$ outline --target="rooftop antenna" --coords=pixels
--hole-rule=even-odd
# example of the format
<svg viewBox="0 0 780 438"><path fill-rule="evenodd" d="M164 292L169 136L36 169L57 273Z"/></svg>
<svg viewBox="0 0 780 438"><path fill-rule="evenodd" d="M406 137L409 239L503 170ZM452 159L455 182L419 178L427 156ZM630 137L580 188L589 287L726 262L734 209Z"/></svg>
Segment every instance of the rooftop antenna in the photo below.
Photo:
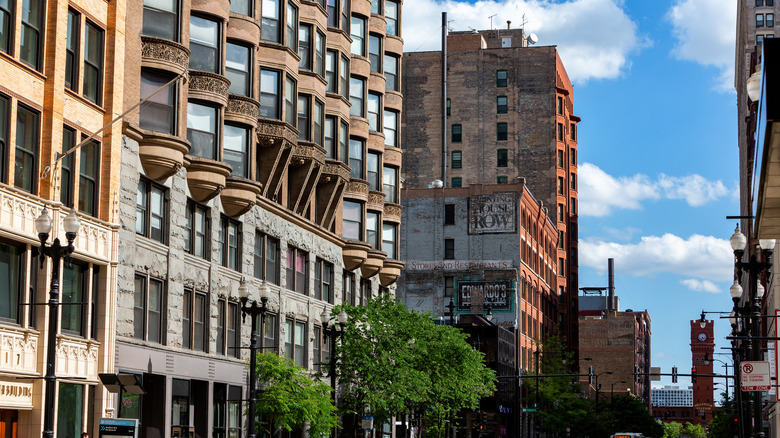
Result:
<svg viewBox="0 0 780 438"><path fill-rule="evenodd" d="M494 14L489 17L490 21L490 30L493 30L493 17L494 17L498 14Z"/></svg>

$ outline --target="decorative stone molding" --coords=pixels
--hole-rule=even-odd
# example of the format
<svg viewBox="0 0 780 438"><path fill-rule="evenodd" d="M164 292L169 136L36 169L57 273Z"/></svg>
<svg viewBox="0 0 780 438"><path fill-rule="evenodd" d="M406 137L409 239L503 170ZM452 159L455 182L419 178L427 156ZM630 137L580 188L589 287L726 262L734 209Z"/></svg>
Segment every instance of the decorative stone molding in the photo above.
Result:
<svg viewBox="0 0 780 438"><path fill-rule="evenodd" d="M342 252L342 258L346 269L351 271L361 266L366 260L368 256L368 252L371 248L369 244L365 242L352 240L346 240Z"/></svg>
<svg viewBox="0 0 780 438"><path fill-rule="evenodd" d="M229 94L225 116L225 120L235 121L256 127L259 115L260 104L257 100L244 96L232 94Z"/></svg>
<svg viewBox="0 0 780 438"><path fill-rule="evenodd" d="M154 37L141 36L142 50L141 54L143 67L149 67L174 72L178 74L187 71L189 63L190 50L186 47L173 41Z"/></svg>
<svg viewBox="0 0 780 438"><path fill-rule="evenodd" d="M189 98L201 99L216 103L222 106L226 106L228 101L230 81L224 76L213 73L193 70L189 71L189 79L188 83L189 89Z"/></svg>
<svg viewBox="0 0 780 438"><path fill-rule="evenodd" d="M263 118L259 120L257 127L257 139L260 147L268 147L277 145L280 143L285 143L291 147L297 143L298 131L286 123L281 121Z"/></svg>
<svg viewBox="0 0 780 438"><path fill-rule="evenodd" d="M398 204L385 202L383 211L384 213L383 220L396 223L401 223L402 211L402 206Z"/></svg>
<svg viewBox="0 0 780 438"><path fill-rule="evenodd" d="M0 329L0 369L9 372L33 374L37 372L37 357L38 335L30 333Z"/></svg>
<svg viewBox="0 0 780 438"><path fill-rule="evenodd" d="M292 160L294 164L297 161L302 161L300 164L311 161L315 161L321 165L323 165L325 161L325 149L311 142L303 142L299 141L293 146L292 155Z"/></svg>
<svg viewBox="0 0 780 438"><path fill-rule="evenodd" d="M367 203L367 208L372 210L383 211L384 209L384 203L385 193L379 191L375 191L371 190L368 194Z"/></svg>
<svg viewBox="0 0 780 438"><path fill-rule="evenodd" d="M328 177L333 178L340 179L344 181L349 181L350 170L348 166L342 162L337 160L327 160L323 167L321 181L324 182L330 182L328 181L324 181L322 177Z"/></svg>
<svg viewBox="0 0 780 438"><path fill-rule="evenodd" d="M357 199L367 202L369 190L369 182L364 180L353 178L352 177L346 185L344 196Z"/></svg>
<svg viewBox="0 0 780 438"><path fill-rule="evenodd" d="M96 381L98 365L97 362L98 356L99 344L93 341L91 341L60 336L57 343L57 375L72 376L81 376L90 381Z"/></svg>
<svg viewBox="0 0 780 438"><path fill-rule="evenodd" d="M370 250L367 257L366 261L361 265L361 273L364 278L370 278L379 273L383 267L387 254L384 252L376 250Z"/></svg>
<svg viewBox="0 0 780 438"><path fill-rule="evenodd" d="M198 157L188 156L189 163L187 166L187 181L192 197L198 202L205 203L220 194L225 187L227 175L230 175L231 169L230 165L226 163Z"/></svg>
<svg viewBox="0 0 780 438"><path fill-rule="evenodd" d="M239 217L250 210L254 206L257 201L257 197L262 191L262 187L260 183L249 179L233 176L226 178L226 184L225 188L220 194L220 199L226 214L235 218Z"/></svg>
<svg viewBox="0 0 780 438"><path fill-rule="evenodd" d="M151 178L156 181L161 182L165 181L168 177L175 175L181 169L185 162L185 155L190 151L190 143L186 140L172 135L148 131L143 131L143 137L139 142L139 156L145 172Z"/></svg>
<svg viewBox="0 0 780 438"><path fill-rule="evenodd" d="M405 266L404 262L392 259L386 259L383 264L383 266L379 273L379 278L381 286L387 287L395 283L400 276L401 270Z"/></svg>

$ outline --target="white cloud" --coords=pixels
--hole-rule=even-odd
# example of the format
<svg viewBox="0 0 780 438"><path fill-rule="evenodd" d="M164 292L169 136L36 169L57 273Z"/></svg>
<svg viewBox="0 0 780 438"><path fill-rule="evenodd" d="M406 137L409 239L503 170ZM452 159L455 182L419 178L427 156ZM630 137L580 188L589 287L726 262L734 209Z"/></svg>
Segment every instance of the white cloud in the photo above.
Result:
<svg viewBox="0 0 780 438"><path fill-rule="evenodd" d="M720 74L715 80L722 91L733 90L734 54L736 27L736 12L737 6L733 0L680 0L670 9L667 15L673 26L673 33L677 41L672 53L676 58L695 62L707 66L712 66L720 70Z"/></svg>
<svg viewBox="0 0 780 438"><path fill-rule="evenodd" d="M605 260L615 258L616 271L623 275L650 277L660 274L672 274L702 280L702 286L705 282L710 284L730 282L733 272L733 254L728 241L710 236L692 235L687 240L675 235L666 233L662 236L644 236L639 243L622 244L595 239L580 239L579 244L580 265L590 267L602 273L607 270ZM690 288L690 284L683 283Z"/></svg>
<svg viewBox="0 0 780 438"><path fill-rule="evenodd" d="M708 280L689 279L685 279L680 281L681 284L694 291L701 291L715 294L719 293L723 290L712 282Z"/></svg>
<svg viewBox="0 0 780 438"><path fill-rule="evenodd" d="M694 207L699 207L723 197L731 197L733 193L720 181L711 181L697 174L680 177L676 177L660 174L656 180L642 174L637 174L627 177L613 177L592 163L583 163L579 169L579 215L601 217L609 215L613 209L642 209L642 201L666 199L676 199L685 200L688 205Z"/></svg>
<svg viewBox="0 0 780 438"><path fill-rule="evenodd" d="M581 83L590 79L613 78L618 77L622 71L630 66L628 55L648 43L637 35L637 26L622 8L623 0L572 0L561 2L550 0L483 0L472 3L454 0L415 0L404 4L403 25L404 47L406 51L441 50L441 13L447 11L450 29L458 31L491 29L491 15L493 28L505 28L507 20L511 20L513 28L520 27L525 17L525 32L536 33L539 38L538 45L557 45L563 62L572 81Z"/></svg>

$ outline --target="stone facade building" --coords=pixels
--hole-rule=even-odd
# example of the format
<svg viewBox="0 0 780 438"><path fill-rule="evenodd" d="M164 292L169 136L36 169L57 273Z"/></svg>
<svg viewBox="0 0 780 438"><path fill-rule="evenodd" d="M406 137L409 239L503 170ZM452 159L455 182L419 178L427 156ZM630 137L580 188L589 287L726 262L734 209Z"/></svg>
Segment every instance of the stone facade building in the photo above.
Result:
<svg viewBox="0 0 780 438"><path fill-rule="evenodd" d="M580 120L573 112L573 88L555 47L530 47L522 29L498 29L488 31L454 32L447 36L447 100L442 102L442 53L438 51L406 53L403 66L405 104L403 137L406 162L403 172L404 187L412 189L428 187L434 179L442 180L445 187L465 187L475 184L513 183L522 177L534 195L548 209L558 234L556 254L552 261L558 305L554 319L572 349L576 350L577 327L577 126ZM442 138L442 119L445 114L446 135Z"/></svg>

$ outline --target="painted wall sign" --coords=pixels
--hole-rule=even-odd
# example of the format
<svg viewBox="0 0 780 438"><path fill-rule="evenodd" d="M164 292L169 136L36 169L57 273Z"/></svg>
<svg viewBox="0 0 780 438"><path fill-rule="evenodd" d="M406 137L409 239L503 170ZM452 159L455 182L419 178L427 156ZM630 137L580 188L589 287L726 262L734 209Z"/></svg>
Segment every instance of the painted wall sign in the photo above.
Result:
<svg viewBox="0 0 780 438"><path fill-rule="evenodd" d="M513 288L513 282L510 280L459 280L457 283L458 297L458 310L470 310L472 305L485 307L489 304L492 310L511 310L511 304Z"/></svg>
<svg viewBox="0 0 780 438"><path fill-rule="evenodd" d="M508 233L514 233L517 231L516 222L516 213L517 195L514 193L497 193L486 195L477 195L469 198L469 234Z"/></svg>
<svg viewBox="0 0 780 438"><path fill-rule="evenodd" d="M456 271L474 269L513 269L513 260L448 260L426 261L408 261L407 259L405 270L417 271L428 270L434 270L439 269L447 271Z"/></svg>

